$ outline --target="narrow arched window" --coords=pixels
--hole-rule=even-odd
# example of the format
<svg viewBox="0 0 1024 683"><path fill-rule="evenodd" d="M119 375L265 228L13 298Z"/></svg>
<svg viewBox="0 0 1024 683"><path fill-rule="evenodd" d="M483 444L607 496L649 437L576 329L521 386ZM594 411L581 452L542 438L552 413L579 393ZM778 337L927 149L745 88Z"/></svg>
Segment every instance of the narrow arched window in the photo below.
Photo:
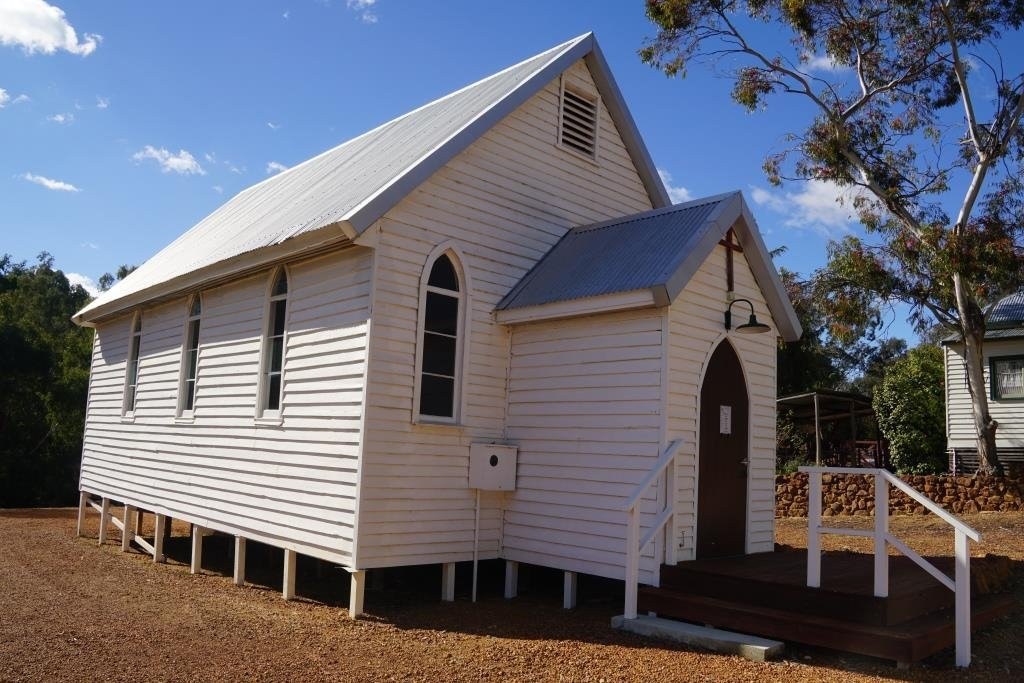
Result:
<svg viewBox="0 0 1024 683"><path fill-rule="evenodd" d="M266 334L263 353L261 413L280 411L282 390L282 375L285 335L285 326L287 307L288 286L287 273L283 267L274 274L270 292Z"/></svg>
<svg viewBox="0 0 1024 683"><path fill-rule="evenodd" d="M428 265L429 271L421 297L422 323L420 341L420 362L418 370L418 414L427 420L456 421L459 402L464 306L464 288L460 278L458 265L451 252L444 252Z"/></svg>
<svg viewBox="0 0 1024 683"><path fill-rule="evenodd" d="M138 384L140 350L142 333L142 312L137 312L133 318L128 359L126 369L126 380L123 401L123 414L132 415L135 409Z"/></svg>
<svg viewBox="0 0 1024 683"><path fill-rule="evenodd" d="M179 392L179 415L190 416L194 408L198 370L199 337L202 311L201 295L195 294L190 302L186 324Z"/></svg>

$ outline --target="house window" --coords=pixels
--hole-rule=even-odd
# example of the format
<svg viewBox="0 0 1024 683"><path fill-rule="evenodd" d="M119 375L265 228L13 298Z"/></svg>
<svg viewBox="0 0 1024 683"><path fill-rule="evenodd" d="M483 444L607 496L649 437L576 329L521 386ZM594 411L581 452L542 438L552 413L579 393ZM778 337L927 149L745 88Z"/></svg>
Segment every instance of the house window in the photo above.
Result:
<svg viewBox="0 0 1024 683"><path fill-rule="evenodd" d="M282 268L274 273L269 300L268 321L264 347L262 374L262 385L261 412L276 412L280 410L282 390L282 376L288 284L286 271Z"/></svg>
<svg viewBox="0 0 1024 683"><path fill-rule="evenodd" d="M201 316L202 311L201 296L197 294L191 299L186 324L186 335L183 351L181 384L179 390L180 401L179 408L179 415L191 413L194 409L198 364L199 339Z"/></svg>
<svg viewBox="0 0 1024 683"><path fill-rule="evenodd" d="M560 143L563 147L592 159L596 159L596 154L598 134L598 107L596 99L573 90L563 85L560 112L559 139Z"/></svg>
<svg viewBox="0 0 1024 683"><path fill-rule="evenodd" d="M126 370L126 382L123 403L123 414L130 415L134 413L136 401L138 381L140 349L142 333L142 314L138 311L133 318L129 355Z"/></svg>
<svg viewBox="0 0 1024 683"><path fill-rule="evenodd" d="M421 300L422 322L420 341L420 361L418 371L418 414L428 421L455 422L459 403L460 361L462 350L462 323L465 294L457 263L452 252L444 252L429 265L429 274L422 288Z"/></svg>
<svg viewBox="0 0 1024 683"><path fill-rule="evenodd" d="M1024 399L1024 356L1014 356L1012 357L995 357L990 359L990 379L993 399Z"/></svg>

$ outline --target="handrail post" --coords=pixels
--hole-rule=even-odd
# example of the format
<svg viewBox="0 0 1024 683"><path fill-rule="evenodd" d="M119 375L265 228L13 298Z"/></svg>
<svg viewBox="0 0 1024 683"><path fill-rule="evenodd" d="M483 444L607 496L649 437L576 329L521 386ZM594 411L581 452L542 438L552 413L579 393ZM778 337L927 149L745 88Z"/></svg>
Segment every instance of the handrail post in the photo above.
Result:
<svg viewBox="0 0 1024 683"><path fill-rule="evenodd" d="M808 512L807 561L807 586L812 587L820 587L821 577L821 562L820 543L821 507L822 503L821 494L821 470L815 469L808 473L809 477Z"/></svg>
<svg viewBox="0 0 1024 683"><path fill-rule="evenodd" d="M627 536L627 552L625 578L625 596L624 619L637 619L638 584L639 578L639 519L638 504L634 504L628 511Z"/></svg>
<svg viewBox="0 0 1024 683"><path fill-rule="evenodd" d="M874 540L874 596L879 597L887 597L889 590L889 561L887 548L889 502L889 485L881 469L877 469L874 477L875 491L875 502L874 511L875 517Z"/></svg>
<svg viewBox="0 0 1024 683"><path fill-rule="evenodd" d="M955 663L957 667L968 667L971 661L970 596L970 563L969 540L963 531L956 529L955 534Z"/></svg>

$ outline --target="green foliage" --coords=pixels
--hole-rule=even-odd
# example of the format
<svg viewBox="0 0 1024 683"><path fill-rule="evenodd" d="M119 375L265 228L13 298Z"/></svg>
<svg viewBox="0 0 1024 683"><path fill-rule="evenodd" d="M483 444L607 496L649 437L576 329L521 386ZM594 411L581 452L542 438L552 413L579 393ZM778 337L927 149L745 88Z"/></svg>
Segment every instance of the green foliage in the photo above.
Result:
<svg viewBox="0 0 1024 683"><path fill-rule="evenodd" d="M987 305L1024 286L1024 154L1024 74L1017 63L1002 58L999 45L1017 46L1024 17L1022 0L918 0L839 2L832 0L646 0L646 14L659 31L640 51L640 58L670 76L685 75L690 63L705 61L733 77L733 100L749 111L761 110L776 96L796 96L814 113L787 137L792 146L768 157L763 169L772 184L792 179L830 183L841 188L866 229L866 238L851 236L829 246L829 264L815 278L832 337L848 343L876 333L893 301L909 305L911 321L920 333L936 322L964 339L983 472L999 472L995 441L997 423L991 419L981 379ZM760 22L789 37L787 48L775 36L758 45L771 32L751 30ZM827 71L813 68L813 61L823 56L840 68Z"/></svg>
<svg viewBox="0 0 1024 683"><path fill-rule="evenodd" d="M941 348L931 345L923 345L911 350L904 358L893 363L888 367L880 384L875 391L873 403L881 431L889 443L891 463L899 473L925 474L943 471L946 467L945 442L944 366Z"/></svg>
<svg viewBox="0 0 1024 683"><path fill-rule="evenodd" d="M79 285L71 286L62 272L54 269L52 256L43 252L35 266L12 262L9 256L0 257L0 384L0 507L50 506L74 503L76 497L92 339L91 331L76 327L69 318L91 298Z"/></svg>
<svg viewBox="0 0 1024 683"><path fill-rule="evenodd" d="M780 411L777 415L776 444L777 462L777 472L781 474L787 474L797 471L797 467L811 463L811 451L807 435L801 432L794 422L790 411Z"/></svg>

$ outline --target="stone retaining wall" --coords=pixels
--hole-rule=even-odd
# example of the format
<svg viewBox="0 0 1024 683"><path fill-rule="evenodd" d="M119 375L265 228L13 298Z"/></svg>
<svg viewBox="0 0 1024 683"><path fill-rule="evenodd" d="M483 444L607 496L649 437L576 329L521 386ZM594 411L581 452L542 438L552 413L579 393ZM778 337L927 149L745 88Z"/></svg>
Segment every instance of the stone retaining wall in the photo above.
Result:
<svg viewBox="0 0 1024 683"><path fill-rule="evenodd" d="M1024 511L1024 478L939 475L924 476L906 476L900 477L911 486L953 513L975 513L983 511ZM822 476L823 516L844 515L867 516L874 514L874 477L867 475L826 475ZM776 517L807 517L808 477L803 472L776 476ZM890 487L890 514L924 514L927 509L894 487Z"/></svg>

